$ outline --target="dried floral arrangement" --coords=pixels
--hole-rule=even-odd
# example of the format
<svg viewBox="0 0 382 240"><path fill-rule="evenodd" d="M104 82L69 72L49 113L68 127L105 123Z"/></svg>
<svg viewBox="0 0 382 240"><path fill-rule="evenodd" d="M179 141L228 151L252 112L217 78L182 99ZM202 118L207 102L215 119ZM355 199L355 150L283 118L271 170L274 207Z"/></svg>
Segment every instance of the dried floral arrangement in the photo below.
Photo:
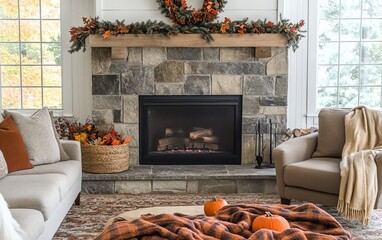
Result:
<svg viewBox="0 0 382 240"><path fill-rule="evenodd" d="M105 127L98 129L95 125L91 120L87 120L84 124L78 123L76 119L70 120L65 117L58 117L54 122L57 131L61 138L70 140L74 140L78 141L82 144L87 145L117 145L126 144L131 141L131 137L127 137L123 136L117 132L114 128L110 127Z"/></svg>
<svg viewBox="0 0 382 240"><path fill-rule="evenodd" d="M227 2L228 1L222 0L203 0L203 4L201 9L199 10L192 9L187 5L186 0L157 0L161 13L172 20L174 24L181 25L197 25L214 21L217 17L218 13L222 12Z"/></svg>
<svg viewBox="0 0 382 240"><path fill-rule="evenodd" d="M105 21L99 21L98 18L83 18L84 26L72 27L70 31L71 39L70 53L76 52L82 49L86 51L86 39L91 34L97 34L101 35L105 38L122 34L160 34L166 37L180 33L185 34L201 34L202 38L209 42L214 40L211 34L219 33L224 34L228 33L249 34L277 33L283 35L287 41L289 47L295 51L298 47L299 41L304 37L302 28L305 23L303 19L297 23L293 23L288 19L283 19L280 15L280 21L277 23L265 20L250 21L246 18L238 21L233 21L229 18L225 18L223 22L213 22L226 5L227 1L223 0L204 0L201 10L192 9L187 5L186 0L157 0L159 8L164 15L173 21L173 25L166 24L162 21L150 21L127 24L122 21L116 20L115 22Z"/></svg>

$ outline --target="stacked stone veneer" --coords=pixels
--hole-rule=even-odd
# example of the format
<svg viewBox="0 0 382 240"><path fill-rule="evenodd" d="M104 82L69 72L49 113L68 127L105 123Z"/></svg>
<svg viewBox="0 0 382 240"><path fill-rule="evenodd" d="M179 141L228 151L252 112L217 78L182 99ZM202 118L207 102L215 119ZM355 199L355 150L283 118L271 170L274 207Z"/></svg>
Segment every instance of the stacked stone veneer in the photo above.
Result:
<svg viewBox="0 0 382 240"><path fill-rule="evenodd" d="M277 126L276 131L279 136L283 133L286 125L287 99L287 67L287 48L272 48L272 58L254 58L255 48L128 48L128 59L111 59L111 48L92 48L92 83L93 105L92 116L96 121L114 125L116 129L131 136L132 140L130 147L130 165L139 165L139 132L138 95L243 95L242 150L242 164L255 163L255 134L256 124L259 118L266 124L271 119ZM268 125L264 124L262 131L268 132ZM266 145L269 147L268 139L269 135L265 134ZM266 159L270 153L266 148Z"/></svg>

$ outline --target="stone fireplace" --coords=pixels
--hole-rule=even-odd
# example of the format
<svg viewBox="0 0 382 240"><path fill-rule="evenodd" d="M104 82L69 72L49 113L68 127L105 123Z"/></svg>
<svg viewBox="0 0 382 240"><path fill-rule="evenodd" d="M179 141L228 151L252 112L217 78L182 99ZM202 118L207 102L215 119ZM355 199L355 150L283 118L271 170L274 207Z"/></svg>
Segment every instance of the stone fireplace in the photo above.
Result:
<svg viewBox="0 0 382 240"><path fill-rule="evenodd" d="M272 57L260 58L255 58L255 48L239 47L167 47L135 47L127 49L127 59L118 59L112 58L111 48L92 47L92 85L93 103L92 118L105 124L114 125L117 131L123 132L132 137L130 145L130 165L137 165L145 163L139 160L143 152L141 137L145 133L139 131L139 125L142 124L139 114L139 106L142 96L202 96L239 96L243 106L240 111L241 127L239 138L241 142L237 162L235 163L244 164L255 163L255 136L258 120L263 123L261 130L264 134L266 143L265 158L269 162L268 124L270 118L276 126L274 130L279 142L286 126L287 100L287 88L288 84L287 73L287 48L272 48ZM188 135L192 132L212 127L193 124L196 126L185 126ZM165 135L166 128L176 131L182 127L176 126L162 126ZM160 149L174 150L164 144ZM166 139L166 136L161 136L157 139ZM215 128L212 132L221 131ZM223 116L216 116L217 120ZM203 151L207 149L203 144ZM215 136L211 132L210 137ZM159 146L155 146L157 151Z"/></svg>

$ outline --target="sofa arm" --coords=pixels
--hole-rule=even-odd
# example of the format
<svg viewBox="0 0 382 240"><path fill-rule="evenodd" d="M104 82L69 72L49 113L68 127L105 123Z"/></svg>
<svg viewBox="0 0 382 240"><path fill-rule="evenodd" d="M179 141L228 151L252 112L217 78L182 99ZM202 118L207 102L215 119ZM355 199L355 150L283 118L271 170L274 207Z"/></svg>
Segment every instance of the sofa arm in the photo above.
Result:
<svg viewBox="0 0 382 240"><path fill-rule="evenodd" d="M276 178L278 190L280 197L284 199L284 191L285 187L284 180L284 167L290 164L306 160L312 157L317 145L318 133L313 133L300 137L291 139L281 144L275 148L272 152L276 170Z"/></svg>
<svg viewBox="0 0 382 240"><path fill-rule="evenodd" d="M71 160L76 160L80 161L82 160L81 153L81 147L79 142L78 141L70 140L60 140L63 147L65 151L69 156Z"/></svg>
<svg viewBox="0 0 382 240"><path fill-rule="evenodd" d="M315 150L317 145L318 133L313 133L300 137L291 139L281 144L274 149L272 153L276 163L283 167L292 163L302 161L311 158Z"/></svg>

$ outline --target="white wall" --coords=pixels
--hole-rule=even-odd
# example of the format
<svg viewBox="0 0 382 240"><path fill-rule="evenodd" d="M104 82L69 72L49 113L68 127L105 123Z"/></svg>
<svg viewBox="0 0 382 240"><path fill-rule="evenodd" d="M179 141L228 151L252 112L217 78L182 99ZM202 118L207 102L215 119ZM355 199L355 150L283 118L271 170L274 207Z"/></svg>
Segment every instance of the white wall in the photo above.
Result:
<svg viewBox="0 0 382 240"><path fill-rule="evenodd" d="M307 128L313 126L317 126L318 120L315 113L312 112L308 113L308 105L307 107L308 97L315 97L315 95L311 92L314 91L313 86L309 85L309 81L308 62L315 58L314 53L308 51L310 39L317 36L312 34L309 35L309 28L313 27L312 23L309 19L310 15L315 13L309 13L309 4L314 4L317 0L284 0L283 7L283 17L289 19L293 22L297 22L303 18L307 23L304 30L308 31L303 34L307 37L302 39L298 50L294 53L291 49L289 52L288 100L288 113L287 117L288 123L288 127L293 128Z"/></svg>
<svg viewBox="0 0 382 240"><path fill-rule="evenodd" d="M302 39L299 45L299 49L295 52L289 49L288 90L288 104L287 125L291 128L307 128L306 116L305 118L307 108L306 104L307 94L307 59L308 55L307 48L308 38L307 33L305 33L306 37ZM297 22L302 19L307 20L308 15L307 11L308 7L308 0L284 0L284 10L283 14L284 18L290 19L293 22ZM307 31L307 26L304 27Z"/></svg>
<svg viewBox="0 0 382 240"><path fill-rule="evenodd" d="M168 19L161 14L158 8L158 3L154 0L142 0L138 1L134 0L96 0L96 11L101 20L108 20L110 21L126 19L126 23L130 22L145 21L149 19L163 20L168 23L172 23ZM274 21L278 18L278 14L277 10L278 0L229 0L224 10L219 16L221 21L223 21L225 17L229 17L233 20L239 20L247 17L251 20L263 19L266 18L269 20ZM201 8L203 1L201 0L188 0L187 2L188 6L192 6L197 9Z"/></svg>
<svg viewBox="0 0 382 240"><path fill-rule="evenodd" d="M69 31L72 26L83 26L82 17L86 17L95 16L95 0L70 0L70 4L62 11L68 21L64 21L62 26L63 46L63 60L64 58L63 66L64 88L69 89L68 94L64 96L64 102L65 114L72 114L81 122L85 122L86 119L91 116L92 103L91 62L90 48L87 48L87 52L77 52L70 55L67 50L70 48L69 38L70 40ZM65 105L65 99L73 99L69 106Z"/></svg>

